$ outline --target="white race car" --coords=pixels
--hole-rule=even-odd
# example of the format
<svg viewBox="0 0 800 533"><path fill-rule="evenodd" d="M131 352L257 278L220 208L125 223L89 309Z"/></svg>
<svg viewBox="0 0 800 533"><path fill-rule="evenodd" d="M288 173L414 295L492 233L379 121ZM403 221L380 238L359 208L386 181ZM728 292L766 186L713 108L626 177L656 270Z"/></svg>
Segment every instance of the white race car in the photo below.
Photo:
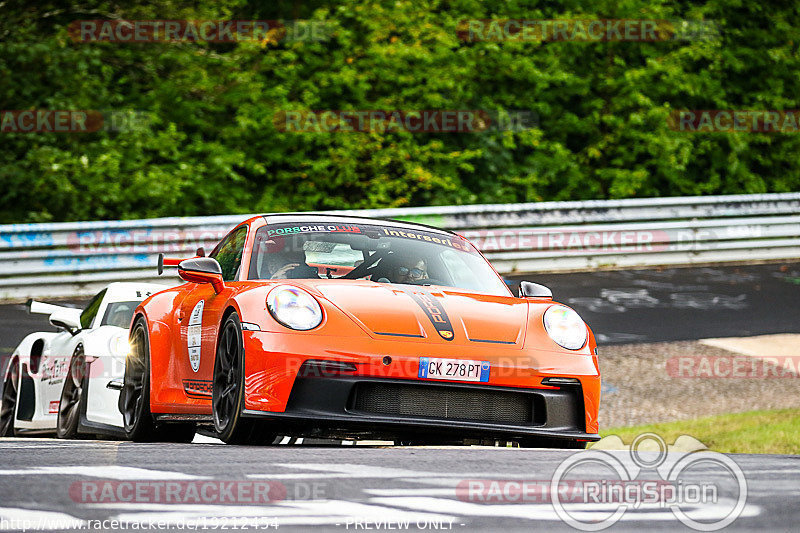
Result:
<svg viewBox="0 0 800 533"><path fill-rule="evenodd" d="M13 353L5 374L0 413L0 436L56 432L59 438L74 438L79 434L99 434L118 437L124 436L122 416L118 407L119 391L122 387L126 356L129 350L128 331L134 310L147 297L169 287L151 283L113 283L95 295L83 310L29 301L29 312L48 314L50 322L59 332L38 332L26 336Z"/></svg>

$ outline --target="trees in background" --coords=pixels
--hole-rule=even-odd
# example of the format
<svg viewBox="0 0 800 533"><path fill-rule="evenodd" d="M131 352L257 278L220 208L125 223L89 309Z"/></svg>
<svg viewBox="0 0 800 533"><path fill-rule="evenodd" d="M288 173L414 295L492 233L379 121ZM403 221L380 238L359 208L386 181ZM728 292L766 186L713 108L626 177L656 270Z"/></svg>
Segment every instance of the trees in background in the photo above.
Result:
<svg viewBox="0 0 800 533"><path fill-rule="evenodd" d="M89 133L0 133L0 222L32 222L400 206L767 192L800 190L800 133L687 133L669 129L669 113L681 109L800 109L800 15L792 1L767 5L737 0L668 3L637 0L599 1L585 7L574 1L546 2L455 0L308 2L223 0L201 7L173 0L122 7L110 1L83 2L66 6L53 2L7 4L0 25L0 109L86 109L113 112L122 129ZM225 43L78 43L69 38L68 24L79 19L299 19L324 21L326 39ZM679 19L715 21L719 36L705 39L645 42L464 42L457 32L463 19ZM276 126L276 112L323 110L532 110L538 127L522 130L466 133L356 132L289 132Z"/></svg>

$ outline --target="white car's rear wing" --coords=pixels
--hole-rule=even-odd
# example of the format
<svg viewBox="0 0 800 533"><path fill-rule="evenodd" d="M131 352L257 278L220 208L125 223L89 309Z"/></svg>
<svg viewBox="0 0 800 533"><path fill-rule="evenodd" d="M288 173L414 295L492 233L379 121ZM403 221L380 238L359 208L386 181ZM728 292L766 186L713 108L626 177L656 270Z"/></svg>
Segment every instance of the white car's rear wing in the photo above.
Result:
<svg viewBox="0 0 800 533"><path fill-rule="evenodd" d="M32 299L29 299L26 304L29 314L45 314L50 315L56 312L66 310L75 312L75 309L63 306L54 305L36 301Z"/></svg>

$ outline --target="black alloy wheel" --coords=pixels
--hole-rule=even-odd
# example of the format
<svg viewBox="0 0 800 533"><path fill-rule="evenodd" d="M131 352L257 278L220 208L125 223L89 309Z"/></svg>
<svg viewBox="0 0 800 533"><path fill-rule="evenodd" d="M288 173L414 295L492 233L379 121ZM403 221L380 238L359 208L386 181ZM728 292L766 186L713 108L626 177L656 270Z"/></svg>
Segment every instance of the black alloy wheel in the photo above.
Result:
<svg viewBox="0 0 800 533"><path fill-rule="evenodd" d="M15 434L14 424L15 420L19 381L19 364L17 360L11 362L3 387L2 404L0 408L0 437L13 437Z"/></svg>
<svg viewBox="0 0 800 533"><path fill-rule="evenodd" d="M244 404L244 353L241 323L237 312L232 312L223 323L220 333L214 369L212 395L212 408L215 431L218 438L228 444L268 445L279 442L278 436L268 422L243 418L242 411Z"/></svg>
<svg viewBox="0 0 800 533"><path fill-rule="evenodd" d="M77 437L80 414L80 406L83 395L84 378L87 372L87 364L83 346L79 345L75 350L71 358L68 372L64 379L57 418L57 437L64 439L73 439Z"/></svg>
<svg viewBox="0 0 800 533"><path fill-rule="evenodd" d="M120 393L119 407L123 416L124 430L128 439L139 442L192 442L196 429L195 423L170 423L157 425L150 409L150 358L149 335L144 317L139 317L134 324L130 337L131 345L131 352L126 360L123 387Z"/></svg>

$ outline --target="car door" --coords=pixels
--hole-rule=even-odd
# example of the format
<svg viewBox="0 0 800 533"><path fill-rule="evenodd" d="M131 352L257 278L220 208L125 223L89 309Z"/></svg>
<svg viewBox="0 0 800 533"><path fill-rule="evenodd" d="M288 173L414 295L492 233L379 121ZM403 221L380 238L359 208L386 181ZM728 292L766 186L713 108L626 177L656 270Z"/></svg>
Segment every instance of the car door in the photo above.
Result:
<svg viewBox="0 0 800 533"><path fill-rule="evenodd" d="M62 331L51 339L45 346L39 358L35 360L31 358L29 372L34 379L38 378L38 387L36 398L39 412L48 417L53 417L57 415L61 389L67 370L68 364L63 355L68 349L68 345L72 339L72 334L66 331Z"/></svg>
<svg viewBox="0 0 800 533"><path fill-rule="evenodd" d="M180 346L177 352L182 354L178 363L179 373L182 379L185 392L191 403L206 403L211 397L211 385L219 327L228 297L224 292L217 295L210 284L188 283L186 289L186 295L179 307L178 316L180 336ZM241 226L230 233L209 256L220 262L224 282L238 282L240 267L248 230L247 226Z"/></svg>
<svg viewBox="0 0 800 533"><path fill-rule="evenodd" d="M106 288L95 295L86 306L80 316L81 331L74 335L66 331L52 340L50 344L50 350L43 362L45 366L42 371L41 390L42 412L55 416L58 412L58 407L64 382L68 375L71 359L76 350L81 344L83 332L90 331L93 326L104 297L106 293Z"/></svg>

